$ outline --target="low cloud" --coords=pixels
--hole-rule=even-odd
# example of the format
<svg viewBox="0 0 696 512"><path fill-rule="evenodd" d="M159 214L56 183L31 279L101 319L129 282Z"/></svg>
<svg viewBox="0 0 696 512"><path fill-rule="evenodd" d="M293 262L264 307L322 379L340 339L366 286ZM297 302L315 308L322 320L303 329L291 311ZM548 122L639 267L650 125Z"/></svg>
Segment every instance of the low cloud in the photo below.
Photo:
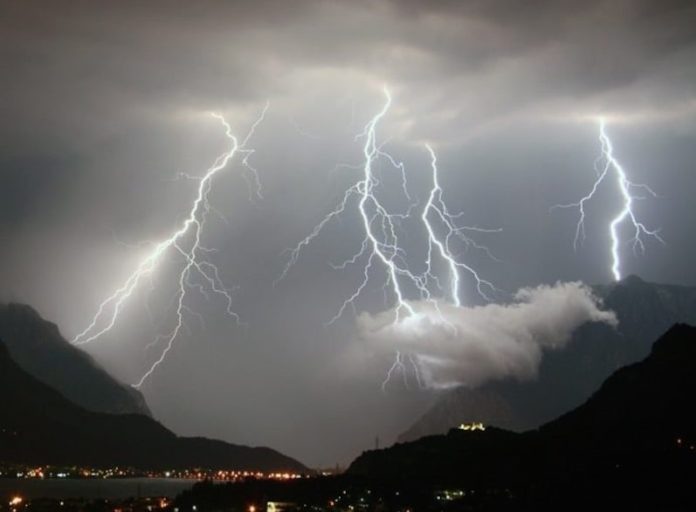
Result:
<svg viewBox="0 0 696 512"><path fill-rule="evenodd" d="M394 323L394 309L374 315L363 313L357 319L360 338L367 343L367 349L380 354L400 352L419 374L422 384L432 388L444 388L460 385L475 387L489 380L510 377L529 379L536 375L544 350L561 348L569 341L574 330L587 322L602 322L616 327L617 321L614 312L602 310L601 300L594 295L590 288L579 282L559 283L552 286L545 285L518 290L510 304L492 304L476 307L461 307L424 301L411 303L418 314Z"/></svg>

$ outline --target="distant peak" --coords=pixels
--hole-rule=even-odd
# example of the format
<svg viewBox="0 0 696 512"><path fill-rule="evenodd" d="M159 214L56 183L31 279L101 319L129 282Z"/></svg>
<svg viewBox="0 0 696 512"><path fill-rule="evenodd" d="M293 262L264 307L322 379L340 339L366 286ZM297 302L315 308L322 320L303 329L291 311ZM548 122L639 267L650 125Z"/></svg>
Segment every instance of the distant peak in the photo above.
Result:
<svg viewBox="0 0 696 512"><path fill-rule="evenodd" d="M623 284L629 286L643 285L647 283L644 280L638 276L634 274L631 274L626 277L620 281L620 284Z"/></svg>
<svg viewBox="0 0 696 512"><path fill-rule="evenodd" d="M41 318L38 312L31 306L27 304L14 302L10 302L8 303L0 303L0 309L5 309L6 312L13 315L21 315L34 318Z"/></svg>

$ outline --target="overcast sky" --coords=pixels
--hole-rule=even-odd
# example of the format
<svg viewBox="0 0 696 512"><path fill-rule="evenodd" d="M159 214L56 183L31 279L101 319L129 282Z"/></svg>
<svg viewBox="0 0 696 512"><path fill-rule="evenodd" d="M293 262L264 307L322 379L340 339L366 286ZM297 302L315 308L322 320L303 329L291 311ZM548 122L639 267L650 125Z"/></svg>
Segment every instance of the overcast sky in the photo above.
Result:
<svg viewBox="0 0 696 512"><path fill-rule="evenodd" d="M392 359L382 353L355 358L355 347L363 343L355 313L378 314L393 305L384 299L379 271L355 306L331 326L325 326L363 278L359 265L338 272L331 267L358 251L363 235L355 204L308 246L284 280L273 286L288 259L284 249L296 245L334 206L362 171L336 164L361 164L363 142L354 138L384 103L383 86L388 85L394 104L379 126L379 137L391 154L404 161L412 195L423 206L431 177L425 141L437 151L444 200L467 224L503 230L479 236L497 259L473 251L464 256L482 275L504 291L573 279L591 284L611 281L607 220L620 209L618 189L610 182L588 209L586 242L573 251L576 211L548 211L553 204L576 201L591 188L599 150L597 116L605 116L616 155L633 181L650 185L657 195L637 202L636 211L649 228L659 228L665 244L648 240L645 255L633 256L629 245L621 246L625 271L658 282L696 284L696 230L696 121L696 9L690 1L441 1L77 2L0 1L0 298L30 303L71 338L89 323L100 302L124 281L151 248L141 242L165 239L185 218L195 197L197 181L176 178L181 172L200 176L230 143L210 111L222 112L242 137L269 101L269 110L250 142L264 197L252 200L238 159L215 178L209 200L216 210L203 236L224 282L235 288L233 306L246 326L237 327L220 302L191 293L187 327L162 365L142 389L156 417L179 433L213 436L239 443L270 445L311 465L346 463L380 437L385 444L410 425L436 395L393 382L383 393L380 386ZM176 287L176 256L170 255L149 283L130 299L113 332L84 347L121 380L135 383L159 353L144 346L171 328L172 312L167 306ZM404 205L391 168L384 166L384 201L396 210ZM422 263L422 230L404 228L410 265ZM469 305L478 300L467 282L461 299Z"/></svg>

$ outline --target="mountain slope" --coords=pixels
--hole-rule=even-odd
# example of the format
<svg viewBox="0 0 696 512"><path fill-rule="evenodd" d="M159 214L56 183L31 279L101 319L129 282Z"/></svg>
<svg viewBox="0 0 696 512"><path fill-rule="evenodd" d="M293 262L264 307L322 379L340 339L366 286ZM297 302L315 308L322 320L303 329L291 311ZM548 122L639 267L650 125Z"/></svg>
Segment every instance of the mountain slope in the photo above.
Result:
<svg viewBox="0 0 696 512"><path fill-rule="evenodd" d="M518 431L533 428L559 415L585 400L613 371L622 366L639 360L648 354L653 340L676 322L696 323L696 288L648 283L632 275L618 283L594 288L595 293L604 300L605 308L615 311L619 320L619 327L615 330L605 325L595 324L583 326L574 334L573 339L563 350L545 352L537 379L525 382L509 379L489 383L477 389L458 388L445 393L434 406L398 438L402 442L428 435L444 433L461 422L479 421Z"/></svg>
<svg viewBox="0 0 696 512"><path fill-rule="evenodd" d="M244 510L252 503L271 501L297 503L297 510L384 510L520 512L609 510L616 511L696 511L696 413L692 406L696 389L696 328L677 324L656 342L650 355L644 361L616 371L584 405L537 430L515 433L490 427L482 431L453 429L448 434L424 437L418 440L364 453L342 475L280 483L276 482L250 481L225 486L202 483L181 494L173 505L181 510Z"/></svg>
<svg viewBox="0 0 696 512"><path fill-rule="evenodd" d="M693 407L694 395L696 388L696 328L683 324L676 324L655 343L650 354L645 360L622 368L610 376L596 393L580 406L538 429L540 435L547 438L569 439L582 432L582 439L573 443L577 449L583 449L582 445L599 446L603 449L619 450L652 449L662 450L673 446L679 438L683 444L693 445L696 441L696 412Z"/></svg>
<svg viewBox="0 0 696 512"><path fill-rule="evenodd" d="M144 415L130 414L119 415L93 412L73 404L56 391L27 373L14 362L4 345L0 342L0 399L4 405L0 409L0 457L3 462L38 464L83 465L97 467L129 466L149 469L199 467L270 471L305 471L304 465L269 448L253 448L200 438L180 438L157 422Z"/></svg>
<svg viewBox="0 0 696 512"><path fill-rule="evenodd" d="M481 431L452 430L446 435L426 437L416 441L362 454L349 468L348 474L381 481L414 482L441 488L452 484L498 496L497 505L505 505L505 509L522 510L524 503L534 510L541 503L563 510L591 503L595 509L610 504L636 504L662 510L693 510L696 496L693 480L696 476L696 411L693 407L696 388L696 328L685 325L675 325L657 341L647 359L618 370L580 407L537 429L518 434L491 428Z"/></svg>
<svg viewBox="0 0 696 512"><path fill-rule="evenodd" d="M138 391L117 381L97 364L90 356L72 345L62 337L56 325L45 320L30 306L10 303L0 305L0 337L5 343L13 359L26 371L41 381L54 388L71 401L89 410L100 412L151 414L143 397Z"/></svg>

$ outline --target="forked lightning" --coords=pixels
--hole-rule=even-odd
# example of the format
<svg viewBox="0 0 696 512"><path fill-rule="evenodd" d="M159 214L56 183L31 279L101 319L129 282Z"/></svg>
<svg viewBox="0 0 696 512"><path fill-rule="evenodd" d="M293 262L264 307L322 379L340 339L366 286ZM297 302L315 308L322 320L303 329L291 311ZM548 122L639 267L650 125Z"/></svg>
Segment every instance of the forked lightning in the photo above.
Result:
<svg viewBox="0 0 696 512"><path fill-rule="evenodd" d="M611 141L606 132L606 124L604 119L599 119L599 138L601 146L601 154L597 162L597 177L590 191L578 201L573 203L556 205L552 208L577 208L579 216L575 231L574 246L575 250L585 239L586 204L597 194L600 187L613 172L621 197L621 210L609 223L608 227L611 240L611 261L610 270L615 281L621 280L622 274L620 250L621 246L621 239L618 231L621 225L628 222L634 234L630 240L634 251L645 252L645 246L644 237L653 238L659 242L664 243L657 229L653 230L647 228L645 224L639 221L634 210L634 201L641 198L633 193L637 190L641 190L656 198L656 194L648 185L635 183L629 180L624 169L614 156L614 149Z"/></svg>
<svg viewBox="0 0 696 512"><path fill-rule="evenodd" d="M226 120L220 114L212 114L222 125L230 142L230 148L218 157L202 177L192 178L199 181L196 195L187 217L178 229L167 238L155 244L153 249L138 265L121 286L105 299L100 305L95 315L88 326L71 341L77 345L83 345L94 341L113 329L126 303L144 279L149 278L167 255L177 255L183 261L177 279L177 290L174 301L176 314L176 321L172 330L164 336L159 336L151 346L155 346L157 341L165 340L166 342L159 356L133 387L139 388L145 382L165 359L184 325L184 315L190 309L186 304L187 292L191 287L204 291L201 285L192 285L190 278L196 274L207 286L209 292L221 298L224 302L227 313L239 323L239 318L232 308L233 300L230 292L221 279L217 267L204 256L211 251L202 244L202 236L207 218L212 209L208 199L215 176L227 167L232 159L238 154L243 156L241 164L252 173L253 192L260 196L260 186L256 171L248 162L249 157L254 151L246 146L264 117L268 108L268 103L258 119L254 122L245 138L240 143Z"/></svg>
<svg viewBox="0 0 696 512"><path fill-rule="evenodd" d="M378 126L389 110L393 99L385 87L385 102L382 108L367 124L356 140L365 139L362 146L363 160L361 179L347 189L337 207L323 218L305 238L289 251L289 258L279 280L284 278L298 259L302 250L314 240L330 222L343 214L356 201L364 237L358 252L334 268L343 269L351 265L362 264L363 276L358 286L345 300L329 323L341 317L349 306L355 308L355 303L365 289L375 268L380 266L384 273L384 289L390 291L394 301L394 323L418 315L413 300L438 302L443 295L456 306L461 306L461 270L473 277L479 295L488 300L490 292L496 290L490 282L480 277L474 268L458 259L452 246L455 238L469 247L487 252L486 248L469 237L468 233L500 231L458 225L461 214L452 214L446 206L439 181L436 155L431 146L426 145L431 164L432 186L420 217L427 234L427 255L420 271L410 270L408 263L408 254L400 243L398 234L402 222L409 218L414 206L409 194L405 166L384 150L377 137ZM381 158L397 171L406 204L400 213L391 213L379 199L377 192L383 184L375 173L375 165ZM418 364L411 356L397 353L394 363L388 371L383 388L397 371L406 376L406 363L412 364L416 378L420 382ZM447 267L446 287L442 285L442 279L435 272L435 257ZM409 301L405 284L415 291L416 297ZM438 234L439 229L444 231L444 236Z"/></svg>

